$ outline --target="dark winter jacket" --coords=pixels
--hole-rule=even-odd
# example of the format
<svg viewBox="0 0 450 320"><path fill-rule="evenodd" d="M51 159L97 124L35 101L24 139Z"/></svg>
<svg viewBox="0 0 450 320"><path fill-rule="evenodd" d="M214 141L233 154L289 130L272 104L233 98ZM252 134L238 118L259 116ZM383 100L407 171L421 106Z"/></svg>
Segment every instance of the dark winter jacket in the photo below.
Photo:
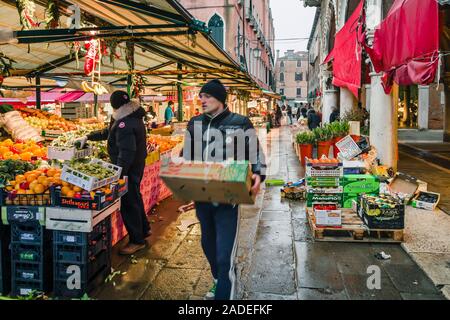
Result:
<svg viewBox="0 0 450 320"><path fill-rule="evenodd" d="M331 123L337 121L339 121L339 117L340 115L339 111L333 111L330 115L330 117L329 122Z"/></svg>
<svg viewBox="0 0 450 320"><path fill-rule="evenodd" d="M320 126L321 120L319 116L314 110L310 110L307 118L308 122L308 126L310 130L312 130Z"/></svg>
<svg viewBox="0 0 450 320"><path fill-rule="evenodd" d="M88 140L96 141L107 140L107 146L109 155L113 164L122 167L122 176L142 177L143 172L145 165L145 159L147 155L146 130L143 119L146 114L145 110L136 103L132 101L114 111L109 128L99 131L94 132L88 135Z"/></svg>
<svg viewBox="0 0 450 320"><path fill-rule="evenodd" d="M231 112L227 107L223 112L213 117L205 113L192 118L188 123L184 147L182 153L183 157L187 160L206 161L215 161L220 162L231 158L236 161L243 160L249 161L252 166L252 172L261 176L262 182L265 178L266 166L265 157L261 147L252 123L247 117ZM238 148L238 146L243 146L243 148Z"/></svg>

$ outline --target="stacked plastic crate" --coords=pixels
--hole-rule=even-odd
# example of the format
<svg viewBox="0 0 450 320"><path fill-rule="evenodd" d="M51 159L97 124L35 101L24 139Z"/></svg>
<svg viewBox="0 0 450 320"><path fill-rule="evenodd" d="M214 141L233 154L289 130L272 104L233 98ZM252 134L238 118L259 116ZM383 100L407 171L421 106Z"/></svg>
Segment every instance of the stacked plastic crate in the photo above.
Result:
<svg viewBox="0 0 450 320"><path fill-rule="evenodd" d="M111 271L111 217L109 216L95 226L91 232L87 233L83 232L63 231L55 230L53 236L54 272L53 282L54 292L54 296L62 298L78 298L89 292L104 281Z"/></svg>
<svg viewBox="0 0 450 320"><path fill-rule="evenodd" d="M317 226L340 226L342 222L341 217L341 209L343 205L343 189L342 185L343 169L343 163L336 160L327 159L313 160L308 159L306 163L306 175L307 197L307 207L311 208L311 212L314 212L315 222Z"/></svg>
<svg viewBox="0 0 450 320"><path fill-rule="evenodd" d="M8 226L3 225L0 220L0 295L5 295L10 292L11 284L11 268L9 248L10 242L10 230Z"/></svg>
<svg viewBox="0 0 450 320"><path fill-rule="evenodd" d="M11 254L11 294L14 296L23 296L31 294L34 292L47 292L51 291L52 259L52 252L51 248L52 238L52 233L45 228L44 223L45 208L41 207L22 207L11 206L2 208L2 219L4 224L10 224L11 244L10 243Z"/></svg>

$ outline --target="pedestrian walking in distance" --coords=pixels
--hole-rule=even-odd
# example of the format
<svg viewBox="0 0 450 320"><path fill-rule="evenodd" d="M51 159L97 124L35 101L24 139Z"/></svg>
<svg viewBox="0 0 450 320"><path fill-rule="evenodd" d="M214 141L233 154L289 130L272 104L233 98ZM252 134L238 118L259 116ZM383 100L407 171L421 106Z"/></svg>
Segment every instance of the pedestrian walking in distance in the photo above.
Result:
<svg viewBox="0 0 450 320"><path fill-rule="evenodd" d="M183 157L190 161L212 161L221 162L227 160L226 156L230 157L230 149L234 155L234 160L244 160L238 156L242 156L251 163L253 175L252 177L253 183L251 190L253 194L258 193L261 183L265 177L265 161L253 125L247 117L231 112L226 105L227 93L225 88L219 80L212 80L203 86L199 95L204 113L191 119L188 124L183 151ZM204 299L228 300L233 298L235 275L233 260L236 252L237 237L239 221L238 205L203 202L195 202L196 213L201 225L201 242L204 253L209 263L214 281L211 289ZM224 149L220 156L215 156L220 149ZM193 133L201 129L201 134ZM242 145L237 141L246 141ZM246 150L236 150L241 147ZM216 138L221 134L221 139ZM202 141L205 136L207 141Z"/></svg>

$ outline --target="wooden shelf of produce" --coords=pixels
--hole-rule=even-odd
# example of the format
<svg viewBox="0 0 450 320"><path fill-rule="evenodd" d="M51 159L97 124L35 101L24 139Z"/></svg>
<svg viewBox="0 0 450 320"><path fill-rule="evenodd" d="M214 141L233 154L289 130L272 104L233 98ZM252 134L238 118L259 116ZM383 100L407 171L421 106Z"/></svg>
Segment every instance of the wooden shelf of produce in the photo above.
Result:
<svg viewBox="0 0 450 320"><path fill-rule="evenodd" d="M350 209L342 209L342 227L325 227L317 226L312 208L307 208L306 212L311 230L316 241L333 242L350 242L373 243L399 243L403 242L404 232L403 228L399 230L387 229L370 229L366 227L359 216Z"/></svg>

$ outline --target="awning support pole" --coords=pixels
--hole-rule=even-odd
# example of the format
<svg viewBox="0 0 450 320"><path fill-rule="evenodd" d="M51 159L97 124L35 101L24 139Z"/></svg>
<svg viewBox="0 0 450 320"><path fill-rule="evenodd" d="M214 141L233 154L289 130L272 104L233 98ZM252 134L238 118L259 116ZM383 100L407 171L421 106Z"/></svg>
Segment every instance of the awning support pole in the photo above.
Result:
<svg viewBox="0 0 450 320"><path fill-rule="evenodd" d="M177 83L178 103L178 121L181 122L183 121L183 93L181 81L182 80L182 76L180 73L177 78L178 82ZM178 70L182 70L182 65L181 63L177 63L177 68Z"/></svg>
<svg viewBox="0 0 450 320"><path fill-rule="evenodd" d="M36 107L37 109L41 109L41 90L40 83L41 85L40 76L38 73L35 78L36 88Z"/></svg>

